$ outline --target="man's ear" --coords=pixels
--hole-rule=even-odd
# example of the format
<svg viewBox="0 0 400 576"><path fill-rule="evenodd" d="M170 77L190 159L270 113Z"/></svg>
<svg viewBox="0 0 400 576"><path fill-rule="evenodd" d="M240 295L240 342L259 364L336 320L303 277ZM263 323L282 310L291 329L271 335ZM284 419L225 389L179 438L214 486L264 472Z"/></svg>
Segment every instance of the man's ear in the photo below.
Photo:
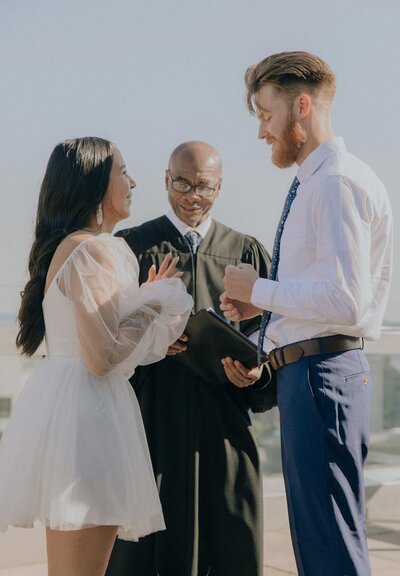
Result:
<svg viewBox="0 0 400 576"><path fill-rule="evenodd" d="M169 176L167 168L165 171L165 178L164 180L165 184L165 188L168 192L168 182Z"/></svg>
<svg viewBox="0 0 400 576"><path fill-rule="evenodd" d="M222 182L222 176L219 180L219 182L216 190L215 197L216 199L218 196L221 188Z"/></svg>
<svg viewBox="0 0 400 576"><path fill-rule="evenodd" d="M302 92L296 97L293 110L294 114L297 119L304 119L308 117L311 111L312 107L312 100L309 94Z"/></svg>

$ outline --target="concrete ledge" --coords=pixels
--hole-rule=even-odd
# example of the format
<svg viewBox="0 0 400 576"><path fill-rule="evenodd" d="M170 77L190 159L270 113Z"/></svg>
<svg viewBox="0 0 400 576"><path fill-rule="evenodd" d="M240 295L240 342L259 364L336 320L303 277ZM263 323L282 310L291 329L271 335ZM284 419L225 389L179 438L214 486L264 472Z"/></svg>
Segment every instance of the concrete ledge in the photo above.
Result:
<svg viewBox="0 0 400 576"><path fill-rule="evenodd" d="M388 521L389 520L397 520L400 516L400 483L387 484L373 487L369 486L366 489L366 505L367 519L380 520Z"/></svg>
<svg viewBox="0 0 400 576"><path fill-rule="evenodd" d="M38 564L42 564L46 562L45 532L43 527L39 526L31 529L15 528L10 528L4 534L0 534L0 575L5 576L6 572L3 575L3 570L17 566L20 567ZM27 575L32 573L26 572Z"/></svg>
<svg viewBox="0 0 400 576"><path fill-rule="evenodd" d="M391 520L398 520L400 517L400 467L389 468L366 469L366 516L368 520L380 521ZM268 529L280 532L289 529L286 504L286 499L283 478L278 475L275 477L264 479L264 502L265 516L268 523Z"/></svg>
<svg viewBox="0 0 400 576"><path fill-rule="evenodd" d="M8 568L1 570L0 568L0 576L47 576L48 572L47 571L47 563L38 564Z"/></svg>

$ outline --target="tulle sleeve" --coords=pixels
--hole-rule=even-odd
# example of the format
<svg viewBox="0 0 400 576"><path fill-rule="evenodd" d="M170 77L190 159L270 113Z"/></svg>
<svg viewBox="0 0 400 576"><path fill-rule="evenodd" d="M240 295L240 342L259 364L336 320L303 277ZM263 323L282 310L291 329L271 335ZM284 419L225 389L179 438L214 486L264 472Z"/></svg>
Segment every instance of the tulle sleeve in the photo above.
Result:
<svg viewBox="0 0 400 576"><path fill-rule="evenodd" d="M58 285L60 289L73 305L78 339L83 363L92 374L101 377L118 368L128 376L132 375L137 365L151 363L162 359L166 354L168 348L183 332L193 304L192 299L179 279L169 279L156 281L138 288L138 266L136 258L123 240L103 234L92 239L82 242L75 250L65 264L58 278Z"/></svg>

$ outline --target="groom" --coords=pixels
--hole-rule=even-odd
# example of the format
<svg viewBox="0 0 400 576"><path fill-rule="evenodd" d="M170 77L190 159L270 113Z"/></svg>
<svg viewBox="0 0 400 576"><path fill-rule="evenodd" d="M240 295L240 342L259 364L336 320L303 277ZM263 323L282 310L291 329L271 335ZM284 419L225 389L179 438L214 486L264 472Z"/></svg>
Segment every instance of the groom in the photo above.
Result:
<svg viewBox="0 0 400 576"><path fill-rule="evenodd" d="M297 173L289 192L278 227L269 277L261 279L251 265L227 266L221 307L231 320L242 320L263 313L263 329L276 347L269 355L270 362L278 372L278 401L281 417L282 459L294 551L300 576L367 576L371 574L365 533L363 465L368 452L371 387L371 373L363 350L363 339L378 339L388 294L392 256L392 217L386 189L370 168L347 151L343 139L335 136L331 126L331 109L335 91L335 75L321 58L305 52L287 52L272 55L248 69L245 76L249 109L257 115L259 122L259 137L272 147L272 162L282 169L297 163Z"/></svg>

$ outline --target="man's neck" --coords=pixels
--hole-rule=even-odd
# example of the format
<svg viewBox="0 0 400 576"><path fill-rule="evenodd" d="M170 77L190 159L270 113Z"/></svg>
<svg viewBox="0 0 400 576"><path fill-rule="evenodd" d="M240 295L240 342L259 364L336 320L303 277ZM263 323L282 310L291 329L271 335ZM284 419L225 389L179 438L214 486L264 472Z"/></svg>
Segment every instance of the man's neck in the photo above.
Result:
<svg viewBox="0 0 400 576"><path fill-rule="evenodd" d="M296 159L296 165L300 166L311 152L312 152L322 144L335 136L331 126L324 128L326 129L319 130L314 133L310 133L306 143L302 146Z"/></svg>

